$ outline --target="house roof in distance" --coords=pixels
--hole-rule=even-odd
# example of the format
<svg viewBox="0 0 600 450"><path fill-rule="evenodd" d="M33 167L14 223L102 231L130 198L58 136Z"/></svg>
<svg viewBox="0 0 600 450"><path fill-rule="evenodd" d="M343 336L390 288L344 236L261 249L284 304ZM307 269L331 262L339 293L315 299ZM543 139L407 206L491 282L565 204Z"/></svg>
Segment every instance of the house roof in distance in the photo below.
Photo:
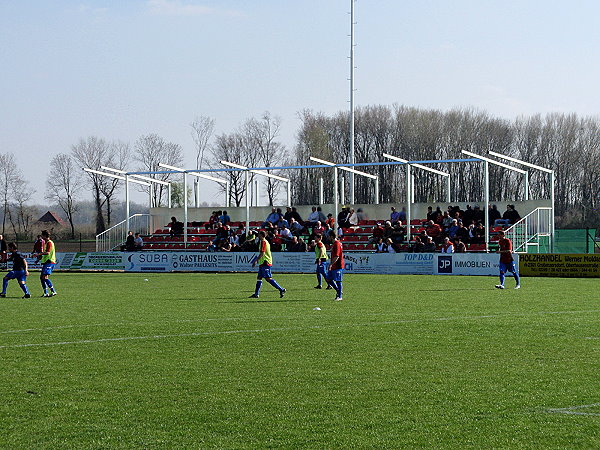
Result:
<svg viewBox="0 0 600 450"><path fill-rule="evenodd" d="M65 223L57 214L51 211L48 211L38 219L38 222L50 224L55 224L64 225Z"/></svg>

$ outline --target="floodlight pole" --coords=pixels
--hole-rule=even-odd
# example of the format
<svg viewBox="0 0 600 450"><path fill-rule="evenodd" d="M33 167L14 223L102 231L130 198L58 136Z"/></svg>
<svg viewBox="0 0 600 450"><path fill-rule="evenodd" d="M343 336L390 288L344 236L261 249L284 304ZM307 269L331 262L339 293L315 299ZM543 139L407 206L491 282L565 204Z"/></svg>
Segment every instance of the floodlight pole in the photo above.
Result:
<svg viewBox="0 0 600 450"><path fill-rule="evenodd" d="M340 184L340 201L343 205L344 204L346 203L345 194L345 176L342 175L340 178L341 179ZM352 201L351 204L353 204Z"/></svg>
<svg viewBox="0 0 600 450"><path fill-rule="evenodd" d="M188 248L187 247L188 235L188 198L187 193L188 181L187 172L183 172L183 182L184 214L184 249Z"/></svg>
<svg viewBox="0 0 600 450"><path fill-rule="evenodd" d="M351 6L350 16L351 20L350 39L350 99L350 104L349 153L349 159L351 164L355 163L354 145L355 143L354 134L355 130L354 121L354 97L355 93L354 82L354 50L355 46L354 37L354 28L355 24L354 15L354 4L356 0L350 0ZM349 199L351 204L355 204L355 184L354 173L351 172L349 176Z"/></svg>
<svg viewBox="0 0 600 450"><path fill-rule="evenodd" d="M490 203L489 194L489 162L486 160L484 160L484 180L485 188L484 193L485 215L485 245L486 251L489 251L488 246L490 234L489 231L489 201Z"/></svg>

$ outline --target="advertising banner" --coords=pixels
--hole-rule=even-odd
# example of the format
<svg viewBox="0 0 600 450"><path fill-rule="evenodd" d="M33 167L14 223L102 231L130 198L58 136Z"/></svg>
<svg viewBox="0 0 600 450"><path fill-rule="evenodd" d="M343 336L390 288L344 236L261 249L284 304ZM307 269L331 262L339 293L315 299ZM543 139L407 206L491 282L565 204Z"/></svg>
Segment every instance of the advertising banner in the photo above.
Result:
<svg viewBox="0 0 600 450"><path fill-rule="evenodd" d="M572 277L593 278L600 277L600 255L588 254L525 254L521 256L519 264L521 275L532 276L565 277Z"/></svg>
<svg viewBox="0 0 600 450"><path fill-rule="evenodd" d="M436 264L436 268L432 273L446 275L469 275L492 276L498 275L499 271L499 254L475 253L455 253L451 254L435 254ZM519 254L512 254L515 260L515 264L518 268L519 260Z"/></svg>

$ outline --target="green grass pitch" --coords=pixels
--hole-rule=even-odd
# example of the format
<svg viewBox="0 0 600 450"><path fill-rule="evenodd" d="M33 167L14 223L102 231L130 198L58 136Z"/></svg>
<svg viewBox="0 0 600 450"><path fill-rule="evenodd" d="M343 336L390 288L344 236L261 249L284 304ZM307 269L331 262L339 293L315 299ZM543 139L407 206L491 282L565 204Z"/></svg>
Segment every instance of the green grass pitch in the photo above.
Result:
<svg viewBox="0 0 600 450"><path fill-rule="evenodd" d="M440 448L600 448L600 280L524 278L522 290L513 290L514 280L507 278L508 290L495 290L496 277L390 276L345 275L343 302L333 302L333 291L314 290L314 275L274 274L288 292L281 301L277 291L265 282L260 300L249 299L255 284L254 274L56 274L52 277L60 296L42 300L37 274L31 273L28 284L35 298L25 300L13 280L6 299L0 299L0 448L314 448L417 447Z"/></svg>

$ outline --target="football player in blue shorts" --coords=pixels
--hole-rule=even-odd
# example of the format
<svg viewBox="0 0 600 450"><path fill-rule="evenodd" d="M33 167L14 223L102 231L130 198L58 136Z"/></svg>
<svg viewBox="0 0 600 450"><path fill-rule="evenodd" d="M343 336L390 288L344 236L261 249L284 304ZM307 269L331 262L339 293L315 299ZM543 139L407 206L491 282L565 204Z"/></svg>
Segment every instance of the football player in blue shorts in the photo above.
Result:
<svg viewBox="0 0 600 450"><path fill-rule="evenodd" d="M6 293L9 281L16 278L25 295L22 298L30 298L31 296L26 284L26 278L29 274L28 269L28 264L24 256L18 252L17 245L12 242L8 244L9 255L8 253L8 260L13 262L13 269L3 278L2 292L0 293L0 297L6 297Z"/></svg>
<svg viewBox="0 0 600 450"><path fill-rule="evenodd" d="M283 298L286 292L286 289L281 287L273 278L271 273L272 259L269 242L266 239L266 233L264 230L260 230L258 234L260 240L259 247L260 252L258 257L252 264L253 268L258 262L259 268L256 285L255 293L250 296L250 298L259 298L263 278L274 287L279 290L280 298Z"/></svg>
<svg viewBox="0 0 600 450"><path fill-rule="evenodd" d="M316 268L317 286L315 286L315 289L322 289L322 279L326 279L325 280L327 284L327 289L332 289L332 287L327 279L327 271L328 265L327 261L328 257L325 246L322 241L322 235L318 234L315 237L315 260Z"/></svg>
<svg viewBox="0 0 600 450"><path fill-rule="evenodd" d="M331 261L327 279L336 291L336 296L335 301L342 301L343 289L342 281L345 264L342 244L335 232L332 229L329 234L334 241L331 251Z"/></svg>
<svg viewBox="0 0 600 450"><path fill-rule="evenodd" d="M42 297L50 297L58 295L50 278L49 278L53 271L56 263L56 251L54 243L50 238L50 236L47 230L43 230L41 234L42 237L45 241L43 251L38 255L41 256L42 269L40 275L40 281L43 289L43 293ZM47 291L49 287L50 292Z"/></svg>

